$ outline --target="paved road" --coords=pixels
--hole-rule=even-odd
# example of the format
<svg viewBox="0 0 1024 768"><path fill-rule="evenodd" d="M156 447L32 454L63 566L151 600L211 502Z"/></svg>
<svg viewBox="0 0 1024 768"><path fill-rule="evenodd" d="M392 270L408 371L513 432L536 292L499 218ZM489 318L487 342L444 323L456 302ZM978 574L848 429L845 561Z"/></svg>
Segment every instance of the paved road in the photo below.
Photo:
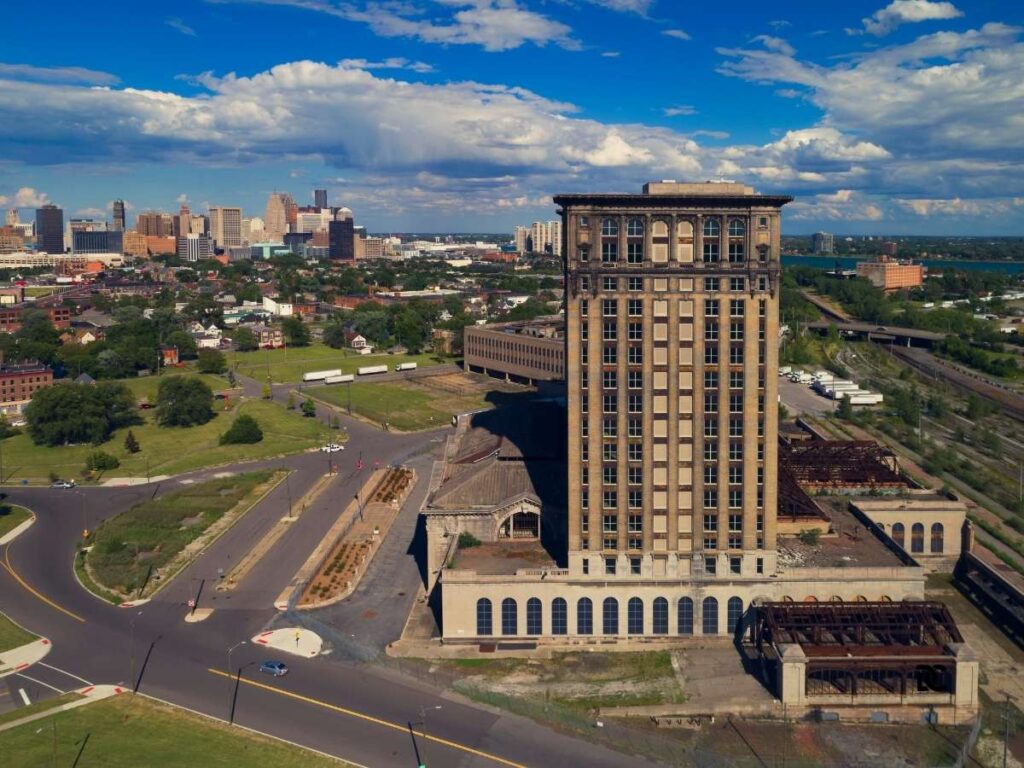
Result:
<svg viewBox="0 0 1024 768"><path fill-rule="evenodd" d="M259 675L254 669L268 654L247 643L236 648L231 659L235 680L228 675L228 648L255 635L276 618L272 602L361 482L354 470L354 451L363 450L365 460L428 462L424 454L440 434L400 435L382 433L354 420L344 420L351 439L338 476L321 500L306 512L268 558L233 593L219 594L206 589L200 603L216 610L203 623L185 624L186 600L199 579L215 580L218 568L226 569L287 510L287 487L280 486L153 600L138 608L116 608L85 592L75 580L72 563L82 524L82 499L90 527L147 497L181 487L181 481L260 466L286 466L294 470L290 481L292 498L297 498L325 471L324 454L313 453L210 471L143 486L79 489L75 492L38 488L8 488L9 500L35 510L38 523L0 552L0 611L55 642L45 664L24 671L39 683L7 677L8 689L34 685L33 697L73 688L85 682L135 684L141 692L369 766L413 766L424 760L432 766L476 767L530 765L624 766L648 763L545 729L526 719L482 709L451 695L379 672L348 659L368 656L352 649L377 649L397 636L400 626L390 603L403 585L410 600L417 567L409 550L416 530L414 510L401 516L363 588L323 618L351 637L351 647L311 660L288 659L292 672L280 680ZM426 711L429 740L411 738L407 724L421 720ZM375 607L393 618L371 623L352 621ZM396 572L389 588L387 568Z"/></svg>

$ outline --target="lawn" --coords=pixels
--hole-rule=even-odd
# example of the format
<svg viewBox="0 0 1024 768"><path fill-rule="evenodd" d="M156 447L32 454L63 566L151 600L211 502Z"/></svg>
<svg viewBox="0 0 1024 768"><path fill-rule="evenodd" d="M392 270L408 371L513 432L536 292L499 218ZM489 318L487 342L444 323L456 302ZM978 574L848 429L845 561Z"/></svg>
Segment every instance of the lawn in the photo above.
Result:
<svg viewBox="0 0 1024 768"><path fill-rule="evenodd" d="M27 717L74 701L82 698L80 694L74 693L68 693L56 697L39 701L35 701L29 705L16 708L0 714L0 725ZM3 744L3 735L0 733L0 744Z"/></svg>
<svg viewBox="0 0 1024 768"><path fill-rule="evenodd" d="M261 470L230 477L203 482L140 503L99 525L94 534L93 547L87 556L87 563L99 584L130 595L142 586L149 572L165 565L189 543L197 538L238 503L251 503L268 487L264 485L275 474L273 470Z"/></svg>
<svg viewBox="0 0 1024 768"><path fill-rule="evenodd" d="M181 369L165 369L161 375L155 376L135 377L117 381L128 387L139 400L145 399L152 403L156 401L158 387L162 380L170 376L183 374L202 379L215 393L231 389L228 382L224 377L210 374L198 374L193 370L186 367Z"/></svg>
<svg viewBox="0 0 1024 768"><path fill-rule="evenodd" d="M26 509L19 506L2 503L0 503L0 538L25 521L31 518L31 513Z"/></svg>
<svg viewBox="0 0 1024 768"><path fill-rule="evenodd" d="M106 472L109 477L140 477L180 473L210 466L304 451L318 444L327 430L324 425L274 403L257 399L238 401L230 398L228 402L215 400L215 418L206 424L189 428L166 428L155 425L153 409L139 411L145 423L131 428L141 448L135 455L127 451L123 444L128 429L120 429L102 446L80 445L52 447L35 445L25 433L3 440L5 483L22 480L45 481L51 472L60 477L80 478L87 455L98 449L115 455L121 462L120 468ZM259 444L219 446L219 436L228 429L233 418L232 413L223 413L224 407L236 409L236 413L248 413L258 421L264 433L264 438Z"/></svg>
<svg viewBox="0 0 1024 768"><path fill-rule="evenodd" d="M250 768L343 768L346 764L309 751L223 724L143 697L124 694L51 716L54 720L48 718L0 733L0 752L6 755L4 768L27 768L44 765L103 766L107 768L135 768L140 765L158 768L226 768L243 765ZM56 761L54 753L54 731L56 735Z"/></svg>
<svg viewBox="0 0 1024 768"><path fill-rule="evenodd" d="M375 382L365 381L310 389L310 395L344 409L348 407L350 386L352 412L378 425L388 421L396 430L409 431L425 429L449 424L453 415L489 408L491 404L485 399L487 392L479 392L460 395L433 388L427 385L410 382Z"/></svg>
<svg viewBox="0 0 1024 768"><path fill-rule="evenodd" d="M23 629L14 623L0 612L0 653L32 642L38 638L35 635Z"/></svg>
<svg viewBox="0 0 1024 768"><path fill-rule="evenodd" d="M392 371L398 363L414 362L423 367L452 362L449 358L439 358L432 354L408 355L391 355L387 354L359 355L349 350L337 350L318 343L307 347L297 348L227 353L229 367L239 374L265 381L269 371L273 383L301 383L303 373L320 370L339 369L344 373L355 373L358 367L387 364Z"/></svg>

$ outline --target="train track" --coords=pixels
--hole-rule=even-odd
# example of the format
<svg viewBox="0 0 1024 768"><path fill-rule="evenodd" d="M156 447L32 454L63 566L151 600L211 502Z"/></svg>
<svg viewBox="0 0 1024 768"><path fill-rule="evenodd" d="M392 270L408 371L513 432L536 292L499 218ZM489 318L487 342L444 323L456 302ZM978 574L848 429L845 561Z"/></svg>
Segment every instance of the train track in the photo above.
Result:
<svg viewBox="0 0 1024 768"><path fill-rule="evenodd" d="M922 349L901 347L892 347L892 353L913 368L933 378L942 380L954 387L968 393L972 393L994 402L1009 415L1024 423L1024 397L992 382L988 379L976 374L971 374L942 362L933 355Z"/></svg>

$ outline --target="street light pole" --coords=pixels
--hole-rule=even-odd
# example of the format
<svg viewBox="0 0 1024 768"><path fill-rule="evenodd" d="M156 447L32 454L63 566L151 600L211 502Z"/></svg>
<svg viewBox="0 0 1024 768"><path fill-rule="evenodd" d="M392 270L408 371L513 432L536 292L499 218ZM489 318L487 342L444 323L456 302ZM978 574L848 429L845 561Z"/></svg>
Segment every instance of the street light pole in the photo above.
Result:
<svg viewBox="0 0 1024 768"><path fill-rule="evenodd" d="M241 646L246 644L247 640L242 640L229 648L227 651L227 670L229 681L233 681L234 676L232 673L231 660L231 656L234 650ZM230 703L229 716L229 725L233 724L234 705L234 684L232 684L232 699Z"/></svg>
<svg viewBox="0 0 1024 768"><path fill-rule="evenodd" d="M134 640L135 630L135 625L137 618L144 612L138 611L131 619L129 623L130 625L130 684L133 695L135 692L135 644Z"/></svg>
<svg viewBox="0 0 1024 768"><path fill-rule="evenodd" d="M419 711L420 719L419 724L421 727L422 744L419 751L419 755L420 761L419 768L427 768L427 762L425 752L425 745L428 739L426 726L427 720L427 713L432 710L438 710L442 709L442 705L436 705L432 707L421 706Z"/></svg>

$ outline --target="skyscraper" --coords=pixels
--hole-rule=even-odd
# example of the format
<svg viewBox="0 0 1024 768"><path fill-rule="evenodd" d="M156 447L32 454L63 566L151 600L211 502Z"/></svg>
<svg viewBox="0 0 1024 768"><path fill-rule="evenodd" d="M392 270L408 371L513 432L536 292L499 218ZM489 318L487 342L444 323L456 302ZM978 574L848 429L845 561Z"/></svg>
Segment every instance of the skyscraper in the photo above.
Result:
<svg viewBox="0 0 1024 768"><path fill-rule="evenodd" d="M790 197L756 195L751 188L731 183L680 184L666 182L646 184L643 195L557 195L565 231L566 343L569 448L568 559L571 574L610 576L625 574L698 580L718 574L771 574L775 568L779 245L780 210Z"/></svg>
<svg viewBox="0 0 1024 768"><path fill-rule="evenodd" d="M169 214L152 211L139 213L136 218L135 229L144 236L163 237L174 235L174 226L172 221L173 217Z"/></svg>
<svg viewBox="0 0 1024 768"><path fill-rule="evenodd" d="M190 210L187 204L183 203L180 207L179 214L175 217L174 224L174 236L181 237L188 235L191 231L191 226L192 218Z"/></svg>
<svg viewBox="0 0 1024 768"><path fill-rule="evenodd" d="M314 189L314 207L321 209L327 208L328 206L327 189Z"/></svg>
<svg viewBox="0 0 1024 768"><path fill-rule="evenodd" d="M194 262L207 259L213 257L213 242L206 234L191 233L178 237L176 241L177 257L183 261Z"/></svg>
<svg viewBox="0 0 1024 768"><path fill-rule="evenodd" d="M288 223L289 209L292 204L291 194L274 192L269 196L264 219L264 227L266 238L270 241L281 242L284 234L288 231Z"/></svg>
<svg viewBox="0 0 1024 768"><path fill-rule="evenodd" d="M113 201L113 231L123 232L125 229L125 204L123 200L119 199Z"/></svg>
<svg viewBox="0 0 1024 768"><path fill-rule="evenodd" d="M19 222L19 216L17 208L11 208L6 212L5 225L11 227L16 226Z"/></svg>
<svg viewBox="0 0 1024 768"><path fill-rule="evenodd" d="M330 259L336 260L355 261L354 222L351 217L329 222L328 227L328 254Z"/></svg>
<svg viewBox="0 0 1024 768"><path fill-rule="evenodd" d="M36 209L36 242L38 251L57 254L64 253L64 237L63 214L62 209L53 204L48 204Z"/></svg>
<svg viewBox="0 0 1024 768"><path fill-rule="evenodd" d="M240 207L213 206L209 209L210 229L211 235L217 247L224 249L240 245L242 241L242 211Z"/></svg>
<svg viewBox="0 0 1024 768"><path fill-rule="evenodd" d="M819 232L812 235L812 252L816 254L826 255L834 253L834 237L831 233Z"/></svg>

